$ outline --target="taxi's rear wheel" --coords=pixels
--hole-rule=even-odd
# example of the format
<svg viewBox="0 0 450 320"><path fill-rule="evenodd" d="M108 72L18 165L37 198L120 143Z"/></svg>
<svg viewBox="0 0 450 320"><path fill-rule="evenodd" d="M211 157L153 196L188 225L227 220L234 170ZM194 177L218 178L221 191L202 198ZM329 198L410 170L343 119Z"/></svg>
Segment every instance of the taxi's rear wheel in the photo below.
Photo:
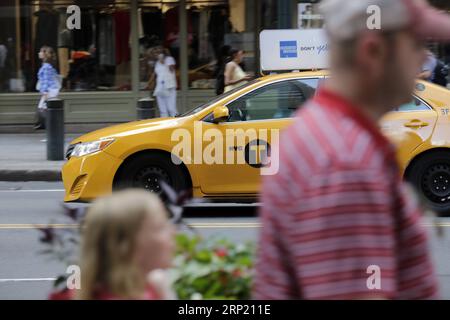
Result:
<svg viewBox="0 0 450 320"><path fill-rule="evenodd" d="M170 155L155 153L144 153L133 157L125 162L117 174L114 185L114 189L117 190L129 188L141 188L157 194L161 193L160 181L164 181L177 191L181 191L190 188L190 180L185 171L181 165L175 165L172 161Z"/></svg>
<svg viewBox="0 0 450 320"><path fill-rule="evenodd" d="M446 151L437 151L432 153L426 154L414 161L409 169L407 178L417 189L424 197L427 204L430 208L442 216L450 216L450 152Z"/></svg>

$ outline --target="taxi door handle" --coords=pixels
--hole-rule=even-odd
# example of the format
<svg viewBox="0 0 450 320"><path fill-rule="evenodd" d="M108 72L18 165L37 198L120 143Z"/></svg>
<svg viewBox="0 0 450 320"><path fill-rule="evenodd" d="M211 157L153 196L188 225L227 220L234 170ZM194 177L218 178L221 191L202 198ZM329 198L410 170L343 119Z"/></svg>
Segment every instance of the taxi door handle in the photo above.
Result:
<svg viewBox="0 0 450 320"><path fill-rule="evenodd" d="M414 119L409 122L405 123L404 126L410 128L420 128L425 127L429 125L429 123L421 121L422 120Z"/></svg>

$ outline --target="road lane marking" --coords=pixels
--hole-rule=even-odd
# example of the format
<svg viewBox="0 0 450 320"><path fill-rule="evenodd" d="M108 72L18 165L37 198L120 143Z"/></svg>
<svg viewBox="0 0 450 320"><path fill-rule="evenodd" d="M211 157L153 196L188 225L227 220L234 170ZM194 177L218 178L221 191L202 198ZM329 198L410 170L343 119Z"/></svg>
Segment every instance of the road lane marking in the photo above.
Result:
<svg viewBox="0 0 450 320"><path fill-rule="evenodd" d="M29 229L46 228L59 229L63 229L78 228L78 224L0 224L0 229Z"/></svg>
<svg viewBox="0 0 450 320"><path fill-rule="evenodd" d="M57 279L55 278L19 278L17 279L0 279L0 283L13 282L27 282L44 281L54 281Z"/></svg>
<svg viewBox="0 0 450 320"><path fill-rule="evenodd" d="M235 222L237 223L229 222L224 222L210 223L206 222L204 223L201 222L197 223L186 223L189 227L201 229L204 228L250 228L261 228L261 223L255 222ZM77 224L0 224L0 229L31 229L42 228L65 229L77 228L80 226ZM450 222L445 222L441 223L422 223L423 226L428 227L450 227Z"/></svg>
<svg viewBox="0 0 450 320"><path fill-rule="evenodd" d="M193 203L187 204L183 207L190 208L201 208L208 207L212 208L223 207L228 207L232 208L239 207L246 207L244 208L253 207L260 207L261 205L262 204L257 202L253 203L245 203L225 202L200 202L198 203Z"/></svg>
<svg viewBox="0 0 450 320"><path fill-rule="evenodd" d="M0 283L17 282L39 282L39 281L43 282L56 281L57 278L54 278L51 277L47 278L20 278L4 279L0 279ZM450 275L444 274L436 274L437 277L449 277Z"/></svg>
<svg viewBox="0 0 450 320"><path fill-rule="evenodd" d="M238 223L188 223L188 226L195 228L257 228L261 227L261 223L255 222L240 223L236 222Z"/></svg>
<svg viewBox="0 0 450 320"><path fill-rule="evenodd" d="M20 190L0 190L0 193L6 193L23 192L30 192L34 193L43 192L65 192L65 190L61 189L55 189L37 190L22 190L18 189Z"/></svg>
<svg viewBox="0 0 450 320"><path fill-rule="evenodd" d="M65 229L78 228L79 224L0 224L0 229L27 229L46 228L61 229ZM251 223L188 223L187 226L195 228L258 228L262 225L259 223L249 222Z"/></svg>

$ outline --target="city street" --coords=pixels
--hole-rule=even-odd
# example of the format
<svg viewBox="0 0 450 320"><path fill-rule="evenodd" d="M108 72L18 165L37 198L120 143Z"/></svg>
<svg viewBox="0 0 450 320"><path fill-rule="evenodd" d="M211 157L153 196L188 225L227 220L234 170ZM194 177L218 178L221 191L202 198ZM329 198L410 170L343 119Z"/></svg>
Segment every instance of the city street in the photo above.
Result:
<svg viewBox="0 0 450 320"><path fill-rule="evenodd" d="M62 183L32 182L22 182L12 183L0 182L0 299L46 299L55 276L64 272L64 266L54 261L48 261L46 256L39 255L39 251L43 248L38 240L40 233L35 229L36 225L64 223L71 222L61 214L61 208L63 193ZM217 207L194 209L188 209L188 214L196 217L187 218L186 222L197 230L203 236L210 236L225 237L234 241L244 241L256 239L258 228L257 219L251 216L253 211L251 207L245 206L234 207L230 206L226 209ZM200 218L204 214L209 217ZM74 206L84 206L82 203Z"/></svg>
<svg viewBox="0 0 450 320"><path fill-rule="evenodd" d="M61 208L63 193L62 184L57 182L0 182L0 299L45 299L51 287L53 278L64 271L64 266L54 261L49 261L38 253L42 247L38 240L39 234L35 229L36 225L67 223L67 219L61 215ZM231 205L224 207L213 206L196 208L190 208L187 212L186 222L196 229L201 235L210 236L225 237L237 242L251 240L256 240L259 227L258 219L253 214L254 210L251 206ZM428 218L423 222L429 232L431 240L431 247L438 275L442 298L450 300L450 233L450 218L433 221ZM435 225L441 225L443 236L438 237ZM83 206L81 203L74 206Z"/></svg>
<svg viewBox="0 0 450 320"><path fill-rule="evenodd" d="M282 313L306 312L296 304L311 300L450 300L450 0L157 0L1 0L0 11L0 300L20 300L18 311L37 309L24 307L25 300L159 300L151 306L151 312L181 319L253 316L278 319ZM338 318L339 307L312 308L316 316L329 309ZM277 300L289 300L294 312ZM119 307L129 318L134 310ZM225 310L214 308L218 302Z"/></svg>

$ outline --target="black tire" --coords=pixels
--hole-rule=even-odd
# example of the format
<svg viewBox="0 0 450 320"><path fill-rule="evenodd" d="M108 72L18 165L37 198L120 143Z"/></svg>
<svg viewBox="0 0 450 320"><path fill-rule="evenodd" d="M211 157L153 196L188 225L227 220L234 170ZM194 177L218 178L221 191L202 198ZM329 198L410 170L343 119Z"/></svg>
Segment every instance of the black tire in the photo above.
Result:
<svg viewBox="0 0 450 320"><path fill-rule="evenodd" d="M160 194L161 190L158 181L162 179L177 191L182 191L191 188L190 178L186 174L181 165L175 165L172 161L170 156L156 153L148 153L144 154L138 155L126 162L119 172L115 180L114 187L115 190L119 190L129 188L140 188L148 190L155 193Z"/></svg>
<svg viewBox="0 0 450 320"><path fill-rule="evenodd" d="M416 187L418 191L423 197L425 202L429 208L433 210L441 216L450 216L450 152L442 151L438 151L424 155L414 162L408 170L407 180L411 182Z"/></svg>

